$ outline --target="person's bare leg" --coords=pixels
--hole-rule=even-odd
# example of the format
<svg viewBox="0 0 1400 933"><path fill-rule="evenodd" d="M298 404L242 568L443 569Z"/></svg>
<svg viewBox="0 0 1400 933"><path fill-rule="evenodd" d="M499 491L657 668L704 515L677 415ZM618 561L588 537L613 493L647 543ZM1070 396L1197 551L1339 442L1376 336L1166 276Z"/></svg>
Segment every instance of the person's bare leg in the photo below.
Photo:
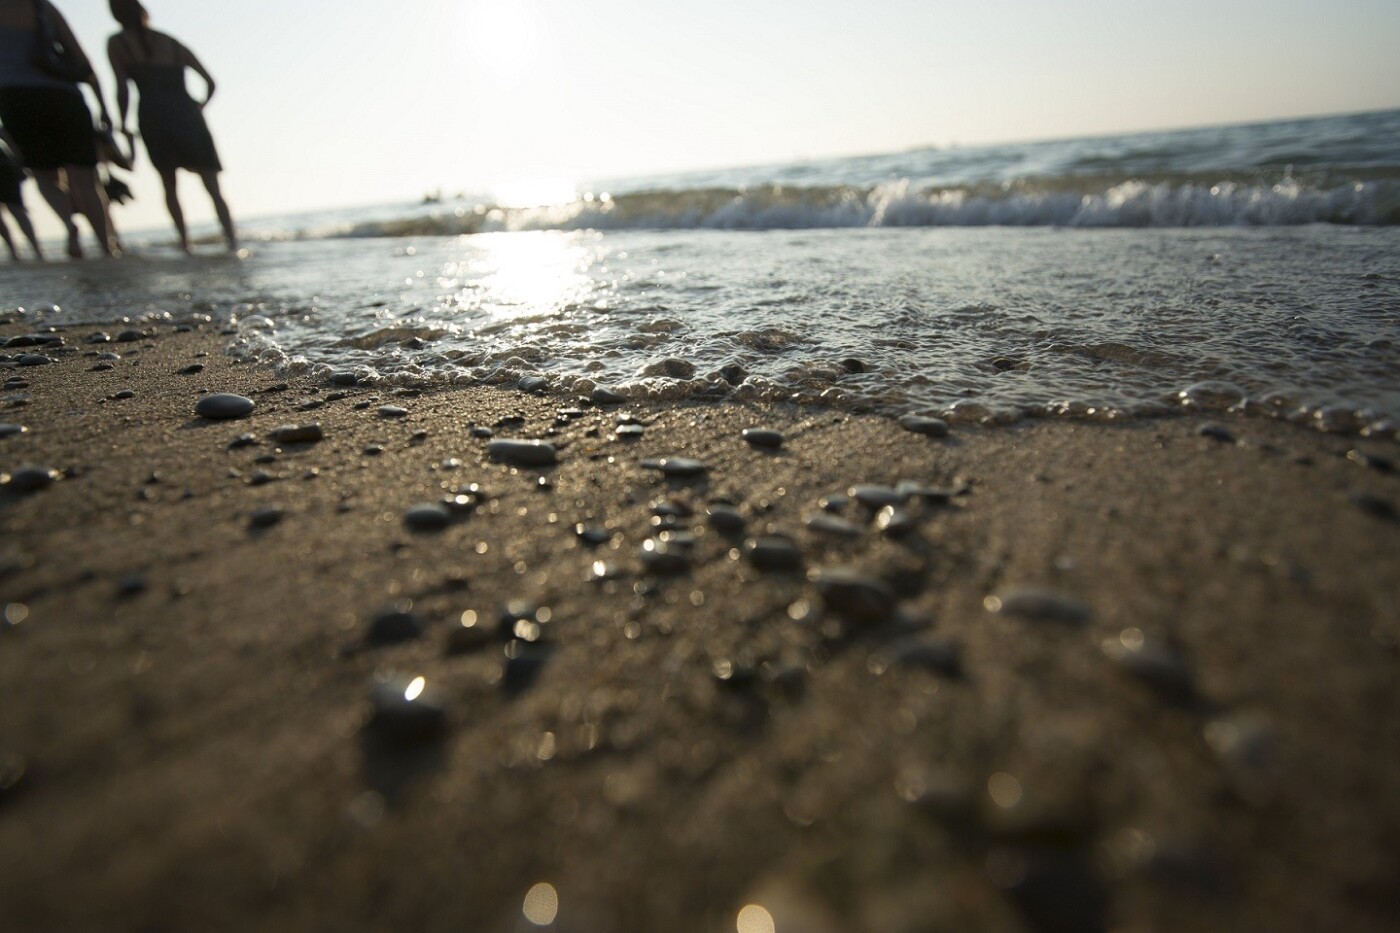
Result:
<svg viewBox="0 0 1400 933"><path fill-rule="evenodd" d="M37 258L41 261L45 259L42 249L26 207L22 203L10 206L10 210L22 232L29 242Z"/></svg>
<svg viewBox="0 0 1400 933"><path fill-rule="evenodd" d="M217 172L207 171L199 173L214 205L219 220L230 252L236 252L238 248L237 238L230 212L222 195Z"/></svg>
<svg viewBox="0 0 1400 933"><path fill-rule="evenodd" d="M33 170L36 183L41 195L65 226L68 238L67 253L70 258L82 258L82 253L78 229L73 220L73 202L68 191L60 179L59 170L55 169Z"/></svg>
<svg viewBox="0 0 1400 933"><path fill-rule="evenodd" d="M191 251L182 210L178 199L176 170L163 170L159 172L165 189L166 205L177 230L181 250L187 254Z"/></svg>
<svg viewBox="0 0 1400 933"><path fill-rule="evenodd" d="M111 256L120 255L114 249L108 218L106 196L98 182L96 168L91 166L69 166L64 169L68 176L70 191L74 205L90 224L105 255Z"/></svg>
<svg viewBox="0 0 1400 933"><path fill-rule="evenodd" d="M3 218L3 213L0 213L0 236L14 261L20 261L20 256L13 241L8 225Z"/></svg>

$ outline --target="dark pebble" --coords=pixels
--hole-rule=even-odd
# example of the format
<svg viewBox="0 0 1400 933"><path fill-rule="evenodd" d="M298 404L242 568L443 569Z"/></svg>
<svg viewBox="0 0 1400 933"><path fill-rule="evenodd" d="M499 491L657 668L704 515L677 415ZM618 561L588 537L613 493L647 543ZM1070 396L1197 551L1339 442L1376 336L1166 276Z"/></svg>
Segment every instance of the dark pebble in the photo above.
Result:
<svg viewBox="0 0 1400 933"><path fill-rule="evenodd" d="M366 643L373 646L391 645L420 638L425 630L425 624L418 616L410 612L394 608L390 608L379 611L372 617L365 636Z"/></svg>
<svg viewBox="0 0 1400 933"><path fill-rule="evenodd" d="M746 526L746 521L742 513L737 507L723 503L717 503L709 506L707 510L708 523L723 535L736 535L742 533Z"/></svg>
<svg viewBox="0 0 1400 933"><path fill-rule="evenodd" d="M322 408L326 404L324 400L316 399L304 402L297 406L297 411L310 411Z"/></svg>
<svg viewBox="0 0 1400 933"><path fill-rule="evenodd" d="M852 357L841 360L839 365L849 374L861 374L868 371L868 367L865 362L857 358Z"/></svg>
<svg viewBox="0 0 1400 933"><path fill-rule="evenodd" d="M789 538L781 536L767 536L748 540L744 546L744 554L755 567L766 572L788 572L800 570L803 565L803 556L799 547Z"/></svg>
<svg viewBox="0 0 1400 933"><path fill-rule="evenodd" d="M501 689L509 695L516 695L528 689L538 677L552 653L552 646L545 644L534 644L516 639L510 642L505 649L505 660L502 672Z"/></svg>
<svg viewBox="0 0 1400 933"><path fill-rule="evenodd" d="M619 439L630 440L640 439L645 433L645 427L638 424L623 424L616 427L615 434Z"/></svg>
<svg viewBox="0 0 1400 933"><path fill-rule="evenodd" d="M318 422L304 425L286 425L275 428L268 435L273 442L282 444L313 443L321 441L324 437L322 428Z"/></svg>
<svg viewBox="0 0 1400 933"><path fill-rule="evenodd" d="M103 344L111 342L112 338L110 334L103 332L94 332L85 339L88 344Z"/></svg>
<svg viewBox="0 0 1400 933"><path fill-rule="evenodd" d="M544 441L515 439L501 439L489 442L487 446L487 454L495 459L524 466L545 466L557 463L557 452L553 444Z"/></svg>
<svg viewBox="0 0 1400 933"><path fill-rule="evenodd" d="M995 613L1040 621L1048 621L1075 624L1085 622L1091 616L1088 606L1049 590L1027 587L1015 587L987 597L984 601L985 608Z"/></svg>
<svg viewBox="0 0 1400 933"><path fill-rule="evenodd" d="M1226 428L1217 424L1207 424L1201 426L1197 432L1200 436L1224 443L1234 443L1236 439L1234 435Z"/></svg>
<svg viewBox="0 0 1400 933"><path fill-rule="evenodd" d="M894 615L897 603L894 592L883 581L850 568L833 568L818 571L813 578L819 592L827 606L839 615L852 621L871 624L887 621Z"/></svg>
<svg viewBox="0 0 1400 933"><path fill-rule="evenodd" d="M344 371L338 371L331 374L329 380L332 385L340 387L352 387L358 384L359 378L354 372Z"/></svg>
<svg viewBox="0 0 1400 933"><path fill-rule="evenodd" d="M145 592L149 586L147 578L139 574L131 574L122 576L118 579L116 591L117 595L122 598L130 598Z"/></svg>
<svg viewBox="0 0 1400 933"><path fill-rule="evenodd" d="M393 677L375 684L370 695L372 714L369 725L375 734L387 740L407 744L432 741L441 737L446 730L447 716L445 699L439 691L427 685L425 678Z"/></svg>
<svg viewBox="0 0 1400 933"><path fill-rule="evenodd" d="M624 403L626 399L624 396L610 389L602 387L598 387L591 392L589 398L596 405L616 405Z"/></svg>
<svg viewBox="0 0 1400 933"><path fill-rule="evenodd" d="M116 342L123 343L137 342L143 339L147 336L145 332L133 329L127 329L118 333L115 338Z"/></svg>
<svg viewBox="0 0 1400 933"><path fill-rule="evenodd" d="M877 529L887 536L893 538L898 538L908 535L917 528L917 524L908 511L895 506L886 506L877 513L875 524Z"/></svg>
<svg viewBox="0 0 1400 933"><path fill-rule="evenodd" d="M441 504L433 503L424 503L412 507L405 511L403 518L405 526L415 532L430 532L439 531L448 527L452 520L452 516L448 509Z"/></svg>
<svg viewBox="0 0 1400 933"><path fill-rule="evenodd" d="M784 436L776 430L757 428L750 429L744 429L741 433L742 438L752 446L772 449L781 447L784 442Z"/></svg>
<svg viewBox="0 0 1400 933"><path fill-rule="evenodd" d="M6 423L0 423L0 438L8 437L29 432L28 428L22 425Z"/></svg>
<svg viewBox="0 0 1400 933"><path fill-rule="evenodd" d="M89 372L104 372L113 370L114 368L113 364L109 363L99 363L89 368Z"/></svg>
<svg viewBox="0 0 1400 933"><path fill-rule="evenodd" d="M53 364L58 361L49 357L37 354L20 354L16 361L20 367L33 367Z"/></svg>
<svg viewBox="0 0 1400 933"><path fill-rule="evenodd" d="M836 515L825 513L819 513L809 517L806 522L806 526L811 530L819 533L852 538L859 537L862 533L861 527L846 519Z"/></svg>
<svg viewBox="0 0 1400 933"><path fill-rule="evenodd" d="M99 361L115 363L119 361L123 358L120 354L113 352L105 352L96 357Z"/></svg>
<svg viewBox="0 0 1400 933"><path fill-rule="evenodd" d="M191 364L178 370L176 374L183 375L192 375L200 373L206 368L203 364Z"/></svg>
<svg viewBox="0 0 1400 933"><path fill-rule="evenodd" d="M1351 503L1367 514L1384 521L1393 522L1400 521L1400 514L1393 503L1383 498L1365 493L1355 493L1350 496Z"/></svg>
<svg viewBox="0 0 1400 933"><path fill-rule="evenodd" d="M894 488L887 486L868 484L863 484L851 487L848 491L850 497L862 505L872 510L877 510L890 506L903 504L907 497Z"/></svg>
<svg viewBox="0 0 1400 933"><path fill-rule="evenodd" d="M575 526L575 534L587 547L597 547L610 541L612 536L606 529L596 526L588 526L580 523Z"/></svg>
<svg viewBox="0 0 1400 933"><path fill-rule="evenodd" d="M913 415L906 415L900 419L900 424L906 431L932 437L946 437L949 433L949 427L947 421L937 418Z"/></svg>
<svg viewBox="0 0 1400 933"><path fill-rule="evenodd" d="M681 478L697 476L707 471L704 462L688 458L675 457L673 458L649 459L641 461L641 468L659 471L665 476Z"/></svg>
<svg viewBox="0 0 1400 933"><path fill-rule="evenodd" d="M362 451L362 454L366 456L377 456L383 453L383 446L376 444L366 446Z"/></svg>
<svg viewBox="0 0 1400 933"><path fill-rule="evenodd" d="M531 375L521 378L518 385L521 390L527 392L543 391L548 385L548 380L544 377L536 375Z"/></svg>
<svg viewBox="0 0 1400 933"><path fill-rule="evenodd" d="M125 389L111 395L109 399L116 400L126 400L134 398L136 394L133 390Z"/></svg>
<svg viewBox="0 0 1400 933"><path fill-rule="evenodd" d="M847 496L842 494L834 494L822 497L818 502L818 506L825 512L834 513L842 511L849 505L851 499Z"/></svg>
<svg viewBox="0 0 1400 933"><path fill-rule="evenodd" d="M245 417L254 410L255 404L252 400L235 394L215 393L200 398L195 407L196 414L208 419L233 419Z"/></svg>
<svg viewBox="0 0 1400 933"><path fill-rule="evenodd" d="M269 528L281 522L285 515L285 510L275 506L270 506L257 509L251 513L249 520L249 527L255 529Z"/></svg>
<svg viewBox="0 0 1400 933"><path fill-rule="evenodd" d="M870 655L866 666L875 675L882 675L892 668L899 667L919 668L950 677L961 676L961 652L958 643L950 639L927 636L899 640L885 646Z"/></svg>
<svg viewBox="0 0 1400 933"><path fill-rule="evenodd" d="M407 409L397 406L385 405L379 407L377 412L380 417L387 418L400 418L405 417L410 413Z"/></svg>
<svg viewBox="0 0 1400 933"><path fill-rule="evenodd" d="M471 431L472 437L479 439L489 439L494 437L494 430L488 427L480 426L472 426Z"/></svg>
<svg viewBox="0 0 1400 933"><path fill-rule="evenodd" d="M640 558L646 570L653 574L661 576L672 576L686 573L691 567L690 548L653 538L644 542L640 551Z"/></svg>
<svg viewBox="0 0 1400 933"><path fill-rule="evenodd" d="M268 484L275 481L277 477L263 470L256 470L248 477L247 484L250 486L260 486Z"/></svg>
<svg viewBox="0 0 1400 933"><path fill-rule="evenodd" d="M60 478L60 474L52 469L40 466L27 466L16 470L3 483L4 488L23 494L45 490Z"/></svg>

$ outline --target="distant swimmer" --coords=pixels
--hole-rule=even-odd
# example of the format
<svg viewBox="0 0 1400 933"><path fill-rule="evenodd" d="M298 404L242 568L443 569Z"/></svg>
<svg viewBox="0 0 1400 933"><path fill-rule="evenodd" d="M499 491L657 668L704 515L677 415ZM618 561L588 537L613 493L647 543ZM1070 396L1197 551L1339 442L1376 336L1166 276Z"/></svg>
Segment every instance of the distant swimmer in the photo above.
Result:
<svg viewBox="0 0 1400 933"><path fill-rule="evenodd" d="M215 92L215 81L194 54L175 38L150 28L148 12L138 0L111 0L109 8L123 30L108 39L108 56L117 80L117 103L122 132L132 139L127 120L130 99L129 82L134 82L139 93L138 118L140 132L150 159L162 178L167 206L178 233L182 251L190 252L190 243L181 206L178 199L176 171L182 169L198 174L209 192L230 252L237 252L238 244L230 212L221 193L218 176L223 168L202 111ZM205 81L207 89L203 103L191 99L185 85L184 69L192 69Z"/></svg>
<svg viewBox="0 0 1400 933"><path fill-rule="evenodd" d="M43 197L67 227L70 257L81 256L78 231L70 216L74 207L88 220L103 252L111 256L117 252L104 195L98 183L98 156L91 115L78 85L87 83L96 95L104 128L111 125L98 81L85 54L62 14L47 0L0 0L0 122L13 138Z"/></svg>

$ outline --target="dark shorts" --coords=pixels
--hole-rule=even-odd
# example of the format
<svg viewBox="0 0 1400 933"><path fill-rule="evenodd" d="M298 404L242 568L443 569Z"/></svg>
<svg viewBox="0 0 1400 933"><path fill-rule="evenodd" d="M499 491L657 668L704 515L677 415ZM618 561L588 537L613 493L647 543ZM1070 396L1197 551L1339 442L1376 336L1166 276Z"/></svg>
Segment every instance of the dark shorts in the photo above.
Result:
<svg viewBox="0 0 1400 933"><path fill-rule="evenodd" d="M92 119L83 97L77 89L38 87L0 87L0 122L15 139L27 167L33 170L47 170L71 166L96 166L98 161Z"/></svg>
<svg viewBox="0 0 1400 933"><path fill-rule="evenodd" d="M25 176L4 155L0 153L0 203L23 205L21 187Z"/></svg>

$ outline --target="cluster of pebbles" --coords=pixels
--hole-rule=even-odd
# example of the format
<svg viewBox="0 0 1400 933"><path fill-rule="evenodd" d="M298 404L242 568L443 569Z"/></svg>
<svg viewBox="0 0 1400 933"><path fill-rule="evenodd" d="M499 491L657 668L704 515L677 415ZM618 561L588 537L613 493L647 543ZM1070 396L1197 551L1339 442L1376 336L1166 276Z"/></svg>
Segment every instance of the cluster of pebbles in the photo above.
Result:
<svg viewBox="0 0 1400 933"><path fill-rule="evenodd" d="M628 457L651 439L647 419L617 408L627 401L620 394L602 388L557 413L552 437L524 437L525 418L504 418L491 427L472 427L478 461L527 473L546 491L582 445L566 429L587 419L588 449L621 444L618 464L665 491L650 505L648 524L630 551L612 547L623 532L584 520L568 526L584 548L633 555L631 563L602 556L592 564L595 584L635 580L634 593L654 594L715 564L733 564L759 576L786 579L802 590L791 617L809 623L837 646L860 646L872 675L911 670L956 681L974 667L957 639L932 631L933 624L908 608L909 583L848 559L863 541L916 549L926 529L954 510L976 507L972 486L930 485L917 479L852 482L811 502L796 527L776 528L753 504L710 493L721 467L684 453ZM1102 659L1167 703L1199 715L1208 744L1232 767L1256 768L1272 742L1270 725L1222 711L1201 696L1190 660L1179 646L1131 627L1100 641ZM497 654L500 665L499 688L512 698L531 689L560 647L559 627L549 607L513 599L492 612L465 611L441 631L446 656ZM420 671L376 675L367 691L367 732L394 750L443 741L460 712L449 691ZM1095 611L1069 594L1039 587L1006 586L987 596L983 604L990 624L1047 626L1088 633ZM1085 893L1077 907L1039 896L1027 886L1055 880L1022 873L1012 893L1037 929L1059 929L1068 915L1081 928L1103 928L1104 897L1094 873L1075 861L1068 883ZM402 528L412 535L440 535L484 512L491 497L480 483L457 483L440 499L409 504L401 512ZM386 652L433 636L440 627L408 606L392 606L368 616L353 652ZM349 372L330 375L330 392L295 407L304 412L344 399L373 419L400 422L410 418L411 409L353 393L373 391ZM76 352L59 334L34 334L7 340L0 365L16 372L57 363ZM801 684L803 667L719 657L712 675L728 689L744 690L759 682ZM270 443L280 448L312 447L327 438L319 421L293 421L223 441L231 451ZM787 453L789 440L779 429L758 424L727 440L724 464ZM210 391L193 401L193 415L205 421L239 423L255 415L260 402L238 394ZM0 474L6 494L36 495L65 478L61 470L30 464ZM268 504L247 513L249 531L260 534L284 522L287 510ZM950 435L942 419L909 416L900 426L935 442ZM92 345L147 340L149 333L134 330L90 338ZM17 783L24 767L0 758L0 792ZM0 421L0 443L30 430L24 423ZM1212 441L1235 443L1230 430L1209 424L1200 433ZM1380 518L1395 518L1382 499L1357 504ZM20 393L30 384L19 374L7 377L5 392ZM1357 463L1376 469L1391 468L1383 458L1357 454ZM454 456L434 466L444 471L462 470L467 461ZM145 581L135 578L122 586L122 596L142 592ZM113 351L95 352L98 367L120 361ZM255 471L245 479L251 487L273 480L272 475ZM203 363L180 369L181 376L202 373ZM371 445L361 452L372 457L383 450Z"/></svg>

